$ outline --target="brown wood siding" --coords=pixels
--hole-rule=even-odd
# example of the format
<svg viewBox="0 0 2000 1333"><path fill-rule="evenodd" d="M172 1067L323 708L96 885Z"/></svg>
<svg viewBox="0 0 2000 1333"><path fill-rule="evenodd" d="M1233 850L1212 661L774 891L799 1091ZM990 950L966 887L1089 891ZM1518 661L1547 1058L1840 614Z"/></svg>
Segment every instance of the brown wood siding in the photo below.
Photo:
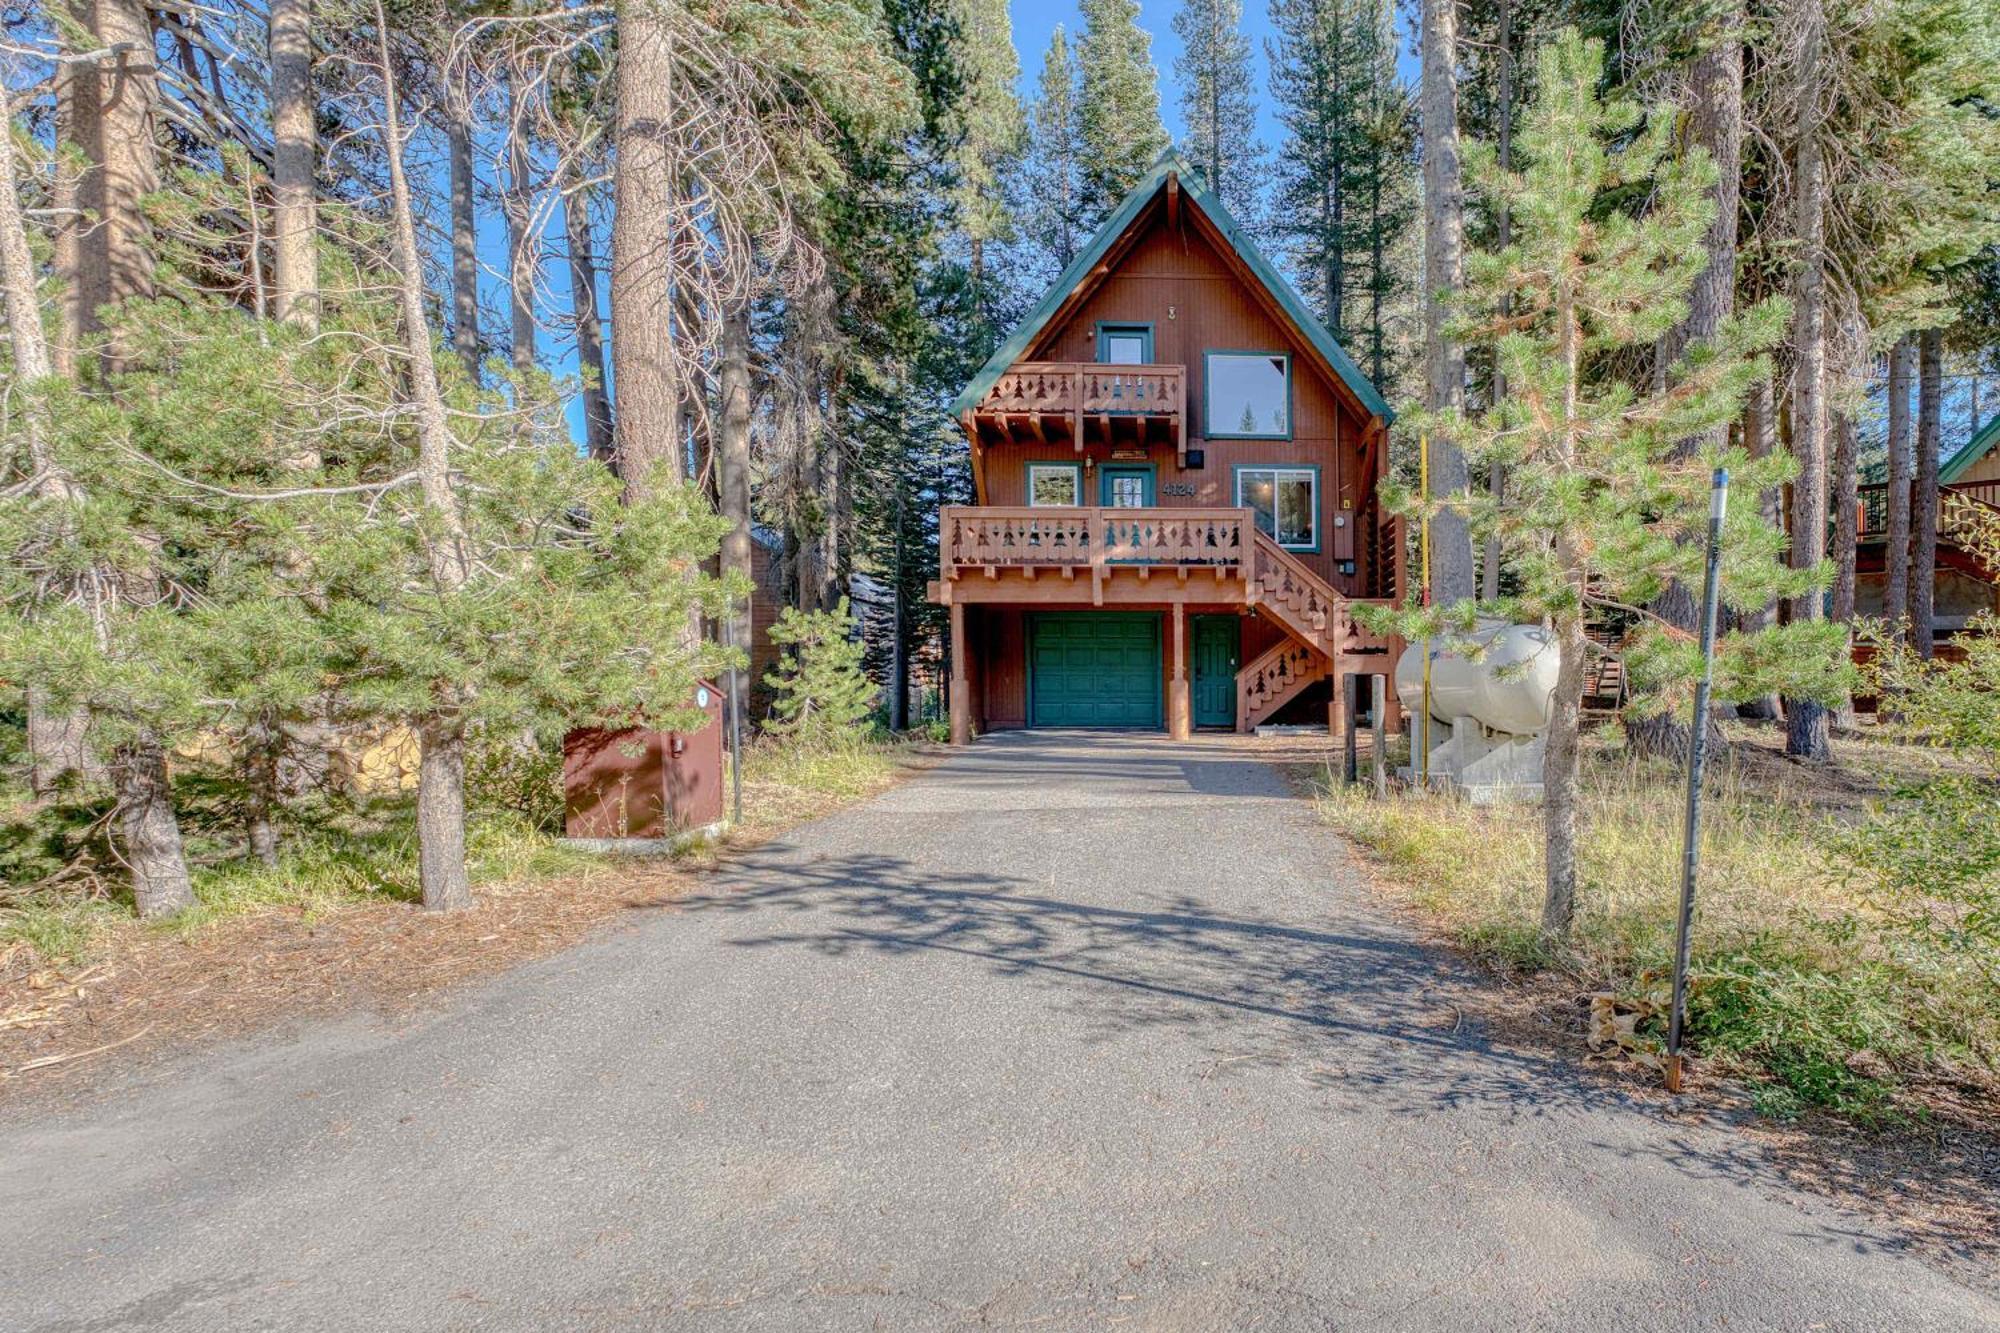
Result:
<svg viewBox="0 0 2000 1333"><path fill-rule="evenodd" d="M1335 574L1338 561L1358 560L1358 516L1372 492L1373 479L1360 477L1367 420L1343 402L1311 356L1191 224L1169 229L1157 209L1154 224L1069 320L1046 329L1023 360L1095 361L1095 326L1100 322L1152 323L1155 362L1187 366L1190 449L1205 450L1205 467L1183 471L1171 449L1157 446L1146 452L1156 471L1156 503L1162 506L1234 505L1234 467L1245 464L1308 464L1320 467L1320 550L1299 555L1318 575L1343 592L1359 592L1358 579ZM1292 440L1211 440L1205 437L1203 354L1207 349L1283 352L1292 357ZM1031 461L1076 461L1079 455L1066 443L1015 442L989 444L985 455L983 504L1025 505L1025 467ZM1097 503L1097 467L1111 458L1108 447L1093 443L1086 453L1094 467L1086 476L1085 501ZM1182 486L1192 486L1193 494L1169 493Z"/></svg>

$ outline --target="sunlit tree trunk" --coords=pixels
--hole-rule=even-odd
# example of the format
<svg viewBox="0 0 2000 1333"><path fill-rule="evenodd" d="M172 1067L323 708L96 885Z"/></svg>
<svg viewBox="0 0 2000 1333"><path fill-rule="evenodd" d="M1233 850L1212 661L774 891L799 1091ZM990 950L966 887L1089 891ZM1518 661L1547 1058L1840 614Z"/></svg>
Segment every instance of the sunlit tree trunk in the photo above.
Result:
<svg viewBox="0 0 2000 1333"><path fill-rule="evenodd" d="M1458 129L1456 0L1421 0L1421 107L1425 209L1425 408L1439 412L1462 404L1465 376L1464 351L1443 327L1452 315L1446 301L1463 283L1463 204ZM1435 601L1446 605L1472 597L1476 590L1470 535L1463 515L1447 507L1432 523L1432 593ZM1453 441L1434 437L1430 442L1430 476L1433 494L1449 496L1467 492L1469 479L1463 456Z"/></svg>
<svg viewBox="0 0 2000 1333"><path fill-rule="evenodd" d="M408 369L408 384L418 444L417 475L435 529L426 535L431 578L442 595L449 597L463 587L471 574L462 513L450 472L452 440L444 399L430 352L432 341L410 188L405 170L398 87L388 45L387 22L380 0L375 3L383 108L382 139L390 186L389 229ZM418 805L419 881L424 907L431 910L457 910L473 905L464 851L464 722L449 686L441 689L436 712L420 721Z"/></svg>
<svg viewBox="0 0 2000 1333"><path fill-rule="evenodd" d="M312 87L312 44L309 0L271 0L269 15L269 53L274 147L272 177L273 195L274 306L277 317L315 329L318 315L317 224L315 181L317 166L316 116Z"/></svg>
<svg viewBox="0 0 2000 1333"><path fill-rule="evenodd" d="M1825 233L1826 188L1820 103L1825 40L1825 20L1821 0L1805 0L1801 6L1802 41L1796 99L1801 119L1794 163L1794 230L1799 252L1792 342L1796 353L1793 388L1792 438L1798 465L1791 518L1791 551L1794 568L1815 568L1826 555L1828 419L1825 382L1826 276ZM1810 699L1787 699L1787 753L1796 758L1821 762L1831 757L1827 709ZM1794 621L1823 619L1825 610L1817 592L1796 599L1791 607Z"/></svg>
<svg viewBox="0 0 2000 1333"><path fill-rule="evenodd" d="M621 0L615 5L618 27L615 196L610 283L616 399L616 449L627 495L637 498L650 494L656 486L684 481L679 380L674 359L673 297L674 200L677 183L671 140L674 110L673 48L669 20L657 0Z"/></svg>

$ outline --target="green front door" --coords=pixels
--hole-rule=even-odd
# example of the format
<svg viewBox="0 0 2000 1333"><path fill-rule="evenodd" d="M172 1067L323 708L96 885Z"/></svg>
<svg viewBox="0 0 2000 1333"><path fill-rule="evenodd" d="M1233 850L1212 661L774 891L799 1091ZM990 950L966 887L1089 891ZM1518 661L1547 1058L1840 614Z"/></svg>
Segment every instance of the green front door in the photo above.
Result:
<svg viewBox="0 0 2000 1333"><path fill-rule="evenodd" d="M1158 728L1161 724L1160 617L1150 613L1044 613L1031 618L1029 645L1029 724L1039 727Z"/></svg>
<svg viewBox="0 0 2000 1333"><path fill-rule="evenodd" d="M1238 664L1240 622L1235 615L1202 615L1193 618L1193 721L1196 726L1233 728L1236 720L1236 673Z"/></svg>

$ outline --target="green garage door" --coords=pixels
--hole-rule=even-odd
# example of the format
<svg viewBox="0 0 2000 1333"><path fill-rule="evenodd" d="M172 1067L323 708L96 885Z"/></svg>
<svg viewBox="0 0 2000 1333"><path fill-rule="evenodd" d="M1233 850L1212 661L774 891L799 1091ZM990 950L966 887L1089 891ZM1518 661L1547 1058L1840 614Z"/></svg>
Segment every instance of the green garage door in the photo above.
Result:
<svg viewBox="0 0 2000 1333"><path fill-rule="evenodd" d="M1155 614L1109 613L1065 613L1034 615L1030 628L1030 726L1051 727L1155 728L1162 726L1159 617Z"/></svg>

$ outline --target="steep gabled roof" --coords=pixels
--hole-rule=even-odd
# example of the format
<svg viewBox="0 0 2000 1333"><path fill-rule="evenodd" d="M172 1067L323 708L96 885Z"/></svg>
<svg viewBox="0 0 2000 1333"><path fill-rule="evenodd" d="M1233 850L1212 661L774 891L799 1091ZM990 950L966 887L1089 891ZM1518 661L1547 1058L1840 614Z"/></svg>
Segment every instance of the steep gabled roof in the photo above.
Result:
<svg viewBox="0 0 2000 1333"><path fill-rule="evenodd" d="M972 409L1041 334L1058 311L1132 225L1155 196L1175 177L1190 201L1206 216L1238 259L1273 298L1304 341L1370 413L1389 423L1395 415L1386 401L1198 175L1180 155L1169 148L1135 186L1038 303L993 354L954 402L954 416Z"/></svg>
<svg viewBox="0 0 2000 1333"><path fill-rule="evenodd" d="M1958 480L1971 466L1979 461L2000 444L2000 415L1997 415L1955 452L1942 461L1939 472L1940 483L1949 484Z"/></svg>

